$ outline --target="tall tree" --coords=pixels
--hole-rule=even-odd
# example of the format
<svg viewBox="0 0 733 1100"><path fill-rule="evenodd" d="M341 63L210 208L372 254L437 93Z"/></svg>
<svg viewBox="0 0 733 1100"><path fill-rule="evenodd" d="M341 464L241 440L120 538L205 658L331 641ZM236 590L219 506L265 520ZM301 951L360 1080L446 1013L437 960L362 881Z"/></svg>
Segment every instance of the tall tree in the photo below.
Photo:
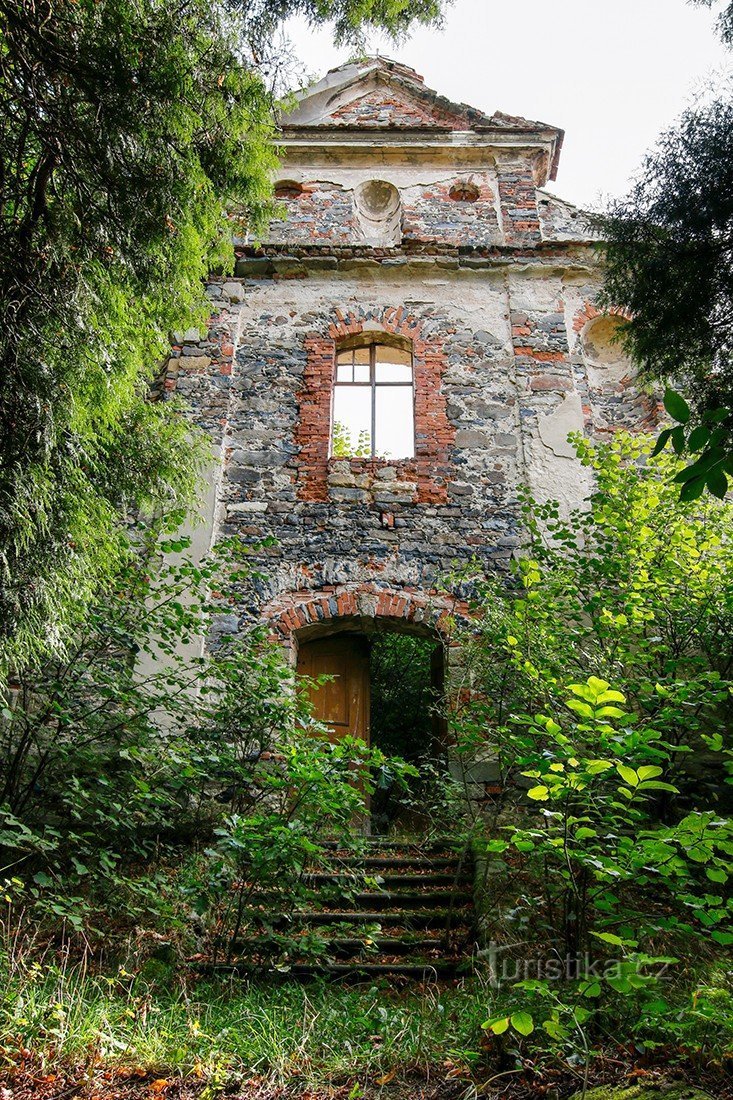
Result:
<svg viewBox="0 0 733 1100"><path fill-rule="evenodd" d="M168 508L191 497L198 455L176 410L147 400L149 378L166 347L168 331L204 320L201 280L212 266L232 263L228 211L238 209L253 232L267 220L274 152L273 98L264 79L273 31L288 15L299 14L316 24L332 20L340 40L369 26L400 35L413 20L437 19L441 0L243 0L242 4L197 0L0 0L0 559L0 670L54 648L100 577L126 550L121 519L129 509L163 500Z"/></svg>
<svg viewBox="0 0 733 1100"><path fill-rule="evenodd" d="M625 307L629 315L622 334L628 349L646 377L667 382L683 391L689 403L669 391L664 404L679 425L659 438L662 446L670 440L679 454L686 450L693 456L689 468L678 475L688 499L707 489L724 496L728 478L733 472L733 84L730 79L685 113L676 125L661 137L656 149L647 156L637 183L626 197L614 203L598 221L606 260L605 302ZM725 42L733 45L733 4L728 3L718 17L718 28ZM712 8L714 0L696 0Z"/></svg>

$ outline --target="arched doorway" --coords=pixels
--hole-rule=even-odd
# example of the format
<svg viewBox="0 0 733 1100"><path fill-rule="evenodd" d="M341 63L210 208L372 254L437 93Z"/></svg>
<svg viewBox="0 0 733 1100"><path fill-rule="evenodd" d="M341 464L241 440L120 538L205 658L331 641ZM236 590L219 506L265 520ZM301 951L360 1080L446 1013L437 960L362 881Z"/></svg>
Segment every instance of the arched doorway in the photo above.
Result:
<svg viewBox="0 0 733 1100"><path fill-rule="evenodd" d="M315 681L324 676L326 681L309 689L315 717L327 726L333 739L352 735L389 757L400 757L417 769L420 774L405 785L397 781L388 761L376 771L369 809L369 832L383 834L420 828L424 789L428 774L432 777L443 754L444 742L443 696L444 688L444 645L436 630L425 625L416 627L398 620L332 620L315 632L305 630L298 641L297 672Z"/></svg>

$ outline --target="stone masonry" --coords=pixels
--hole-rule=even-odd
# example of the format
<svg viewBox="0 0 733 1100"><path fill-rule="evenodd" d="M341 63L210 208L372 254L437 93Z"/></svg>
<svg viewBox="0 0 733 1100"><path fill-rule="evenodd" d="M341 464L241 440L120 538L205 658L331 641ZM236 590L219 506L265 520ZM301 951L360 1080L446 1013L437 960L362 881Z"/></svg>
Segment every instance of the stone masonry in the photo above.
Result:
<svg viewBox="0 0 733 1100"><path fill-rule="evenodd" d="M221 629L233 631L262 616L286 642L294 631L319 619L346 614L439 623L452 609L437 589L441 578L457 567L481 573L503 569L519 544L517 490L525 482L541 497L557 497L566 510L582 501L589 487L587 472L576 461L566 438L571 430L601 436L621 426L636 428L652 422L656 411L635 389L633 374L612 340L618 317L601 315L594 304L600 280L594 242L580 212L541 189L556 172L563 133L552 126L450 103L425 87L421 76L401 65L381 59L343 66L307 91L282 123L283 162L276 188L283 210L263 245L238 240L236 275L209 284L212 313L208 331L177 334L164 385L184 398L214 441L212 537L236 535L249 543L273 537L257 559L262 575L255 597L234 598ZM403 338L413 351L415 456L404 461L329 456L335 354L342 340L362 334Z"/></svg>

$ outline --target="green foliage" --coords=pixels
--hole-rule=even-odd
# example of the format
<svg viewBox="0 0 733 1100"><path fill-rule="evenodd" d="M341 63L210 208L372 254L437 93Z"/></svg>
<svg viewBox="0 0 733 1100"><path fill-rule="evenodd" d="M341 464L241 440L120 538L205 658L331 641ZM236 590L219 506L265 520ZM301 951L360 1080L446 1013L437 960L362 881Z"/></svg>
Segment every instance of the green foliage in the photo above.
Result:
<svg viewBox="0 0 733 1100"><path fill-rule="evenodd" d="M660 446L671 440L677 453L694 456L683 480L682 499L693 499L706 489L718 497L724 495L733 465L733 358L733 265L731 261L733 213L733 100L729 78L713 95L684 112L677 124L661 136L656 148L646 158L637 182L627 197L612 203L604 215L594 219L603 240L605 279L602 300L607 305L625 307L628 318L622 329L622 342L648 378L660 379L681 387L693 407L692 417L669 390L664 405L680 426L662 434ZM726 4L717 24L726 44L733 44L733 5ZM712 7L714 0L692 0Z"/></svg>
<svg viewBox="0 0 733 1100"><path fill-rule="evenodd" d="M369 750L362 740L346 737L334 742L302 713L300 728L282 729L273 750L261 753L247 775L249 802L245 812L228 815L214 831L216 841L206 852L203 866L200 870L194 906L216 930L209 957L215 960L224 952L229 963L241 953L243 937L254 935L264 947L265 965L275 962L279 971L287 971L292 961L323 953L325 945L316 933L307 938L281 929L277 921L284 915L328 900L323 887L316 889L307 882L306 873L328 863L323 841L336 839L341 850L360 850L363 841L358 826L365 814L365 795L374 794L374 776L388 766L397 784L403 786L407 778L418 774L412 767L377 750ZM332 901L337 905L345 889L337 885ZM362 878L356 874L352 886L356 890Z"/></svg>
<svg viewBox="0 0 733 1100"><path fill-rule="evenodd" d="M539 503L526 494L523 499L523 523L529 535L525 553L515 565L516 587L509 591L500 584L490 584L481 597L481 635L475 656L477 671L487 695L487 713L477 720L476 737L482 737L486 724L502 729L513 709L531 713L556 701L560 686L593 674L623 686L630 708L654 726L675 749L675 782L684 780L682 762L693 748L704 751L703 735L720 732L722 747L728 745L729 683L733 666L733 573L730 508L714 499L681 504L673 480L682 464L669 456L649 457L654 442L649 437L616 435L611 443L594 446L579 438L575 443L581 461L593 470L596 486L588 506L564 518L556 502ZM707 783L704 768L695 783Z"/></svg>
<svg viewBox="0 0 733 1100"><path fill-rule="evenodd" d="M66 0L40 7L29 0L1 0L0 5L0 159L4 168L0 182L0 591L0 684L8 669L56 652L83 613L84 604L125 555L124 525L128 512L189 502L202 453L190 444L189 429L176 407L149 403L149 384L168 345L169 331L206 322L202 280L210 270L232 268L232 227L255 235L269 220L275 132L272 96L253 58L268 72L279 64L270 42L281 21L300 13L316 24L333 20L340 39L369 26L400 35L414 18L425 23L439 15L438 0L284 0L233 5L194 0L181 9L159 0Z"/></svg>
<svg viewBox="0 0 733 1100"><path fill-rule="evenodd" d="M357 47L364 45L365 35L371 31L384 31L395 40L403 37L415 22L425 25L439 23L445 5L439 0L240 0L246 19L247 37L260 52L270 46L271 37L285 19L298 15L304 17L311 26L331 22L337 44L353 43Z"/></svg>
<svg viewBox="0 0 733 1100"><path fill-rule="evenodd" d="M379 770L371 803L373 830L386 833L390 827L405 828L405 821L420 822L420 831L432 828L439 833L443 829L458 842L460 829L454 797L444 773L446 763L440 759L436 720L443 704L438 687L433 681L433 655L438 644L436 639L398 633L383 632L372 635L370 653L370 742L389 756L396 756L418 766L419 772L406 789L390 763ZM440 804L443 799L448 801L444 808Z"/></svg>
<svg viewBox="0 0 733 1100"><path fill-rule="evenodd" d="M206 593L250 584L250 573L236 543L222 543L211 557L196 563L185 555L187 541L141 526L136 549L94 601L63 659L24 671L0 720L0 866L9 903L24 906L27 919L52 926L63 920L89 935L118 936L131 921L163 919L174 927L194 897L200 914L207 913L206 895L224 905L236 897L229 889L246 861L248 883L276 882L283 899L302 875L305 858L315 859L323 828L346 832L364 799L353 778L368 790L371 769L386 764L383 754L368 754L361 743L328 744L313 724L304 690L295 690L280 651L255 632L243 642L219 645L207 658L198 655L220 607ZM218 836L208 855L184 875L171 874L170 859Z"/></svg>
<svg viewBox="0 0 733 1100"><path fill-rule="evenodd" d="M587 506L564 519L557 504L523 497L528 546L517 562L514 587L491 584L481 597L480 627L466 654L474 693L452 716L460 748L473 755L479 747L497 759L504 791L478 850L503 879L499 908L488 896L484 921L500 983L513 989L503 1012L487 1021L488 1032L530 1035L525 1018L516 1027L511 1017L526 1012L546 1043L589 1064L594 1044L607 1029L632 1032L650 1046L675 1030L668 983L670 968L713 957L733 943L733 907L727 885L733 870L733 825L725 813L726 787L733 779L729 726L733 611L730 508L712 498L694 504L680 503L673 479L682 464L668 456L651 458L652 439L617 435L611 443L593 446L581 438L575 441L580 460L593 469L596 488ZM503 954L519 968L501 980ZM514 948L524 943L535 945L529 953Z"/></svg>
<svg viewBox="0 0 733 1100"><path fill-rule="evenodd" d="M730 254L731 195L733 191L733 104L726 95L709 105L689 109L675 128L661 137L657 150L648 156L638 183L627 198L617 201L600 221L606 270L604 300L630 311L624 334L627 346L639 363L653 378L685 379L687 393L708 402L730 392L730 342L733 287ZM697 201L702 193L708 198L704 204Z"/></svg>
<svg viewBox="0 0 733 1100"><path fill-rule="evenodd" d="M658 455L670 442L677 454L682 455L686 453L693 457L687 466L676 474L674 481L681 484L680 497L682 501L697 500L706 489L717 498L724 499L728 489L728 478L733 472L733 456L730 452L730 431L728 425L733 414L726 408L704 409L690 426L691 410L683 397L668 387L664 396L664 405L671 418L678 422L674 427L665 429L660 433L653 453Z"/></svg>
<svg viewBox="0 0 733 1100"><path fill-rule="evenodd" d="M437 644L436 640L405 634L384 632L376 634L371 638L370 661L370 678L371 690L370 719L371 741L385 751L416 762L429 753L433 734L434 710L438 702L432 682L432 656Z"/></svg>
<svg viewBox="0 0 733 1100"><path fill-rule="evenodd" d="M360 431L355 442L348 426L339 421L335 421L333 425L332 440L332 457L371 457L370 433L366 430Z"/></svg>

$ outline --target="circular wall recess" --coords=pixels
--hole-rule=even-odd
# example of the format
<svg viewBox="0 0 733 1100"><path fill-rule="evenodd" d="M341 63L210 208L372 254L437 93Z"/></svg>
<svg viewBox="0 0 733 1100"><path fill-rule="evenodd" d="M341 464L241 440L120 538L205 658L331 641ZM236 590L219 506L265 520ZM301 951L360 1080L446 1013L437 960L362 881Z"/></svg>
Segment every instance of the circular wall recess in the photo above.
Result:
<svg viewBox="0 0 733 1100"><path fill-rule="evenodd" d="M354 204L360 230L366 243L387 246L399 244L401 237L401 202L399 192L394 185L382 180L369 180L357 185L354 194Z"/></svg>
<svg viewBox="0 0 733 1100"><path fill-rule="evenodd" d="M478 200L480 193L479 189L474 182L464 179L457 179L451 186L449 190L449 196L452 200L472 203Z"/></svg>
<svg viewBox="0 0 733 1100"><path fill-rule="evenodd" d="M305 189L302 183L291 180L281 180L276 183L274 187L274 197L278 200L291 200L299 198L305 193Z"/></svg>

